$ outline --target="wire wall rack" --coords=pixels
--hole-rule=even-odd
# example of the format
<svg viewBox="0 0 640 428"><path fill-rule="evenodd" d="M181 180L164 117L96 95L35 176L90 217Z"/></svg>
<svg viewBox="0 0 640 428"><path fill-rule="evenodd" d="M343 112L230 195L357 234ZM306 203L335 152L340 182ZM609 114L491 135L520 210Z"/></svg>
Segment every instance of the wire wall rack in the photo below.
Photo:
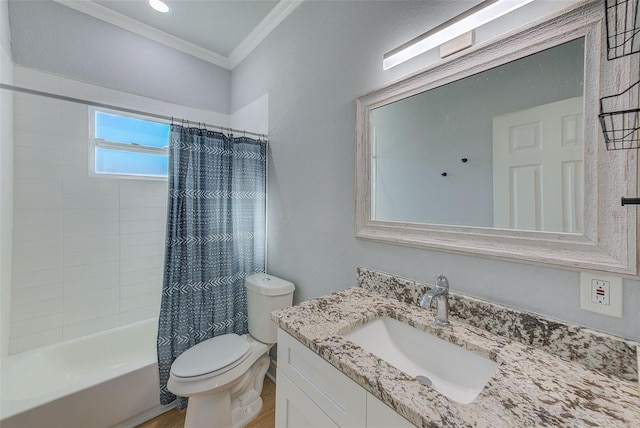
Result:
<svg viewBox="0 0 640 428"><path fill-rule="evenodd" d="M640 149L640 79L621 93L600 98L600 111L599 118L603 133L607 150ZM640 0L605 0L605 15L607 50L607 59L612 60L640 52Z"/></svg>
<svg viewBox="0 0 640 428"><path fill-rule="evenodd" d="M610 150L635 149L640 148L640 109L639 105L640 85L640 80L619 94L603 97L600 100L600 111L599 118L605 140L606 148Z"/></svg>
<svg viewBox="0 0 640 428"><path fill-rule="evenodd" d="M640 52L640 9L639 4L640 0L605 0L605 15L607 50L607 57L609 60L629 55Z"/></svg>

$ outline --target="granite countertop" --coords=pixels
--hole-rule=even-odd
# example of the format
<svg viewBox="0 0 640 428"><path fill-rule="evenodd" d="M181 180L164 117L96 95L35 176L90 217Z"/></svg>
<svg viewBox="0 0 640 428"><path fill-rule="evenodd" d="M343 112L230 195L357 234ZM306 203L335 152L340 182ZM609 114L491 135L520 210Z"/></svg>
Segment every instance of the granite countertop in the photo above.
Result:
<svg viewBox="0 0 640 428"><path fill-rule="evenodd" d="M315 299L273 313L272 318L277 325L414 424L420 427L450 426L461 427L581 426L614 427L640 427L640 391L638 383L607 374L574 361L569 361L539 349L467 324L463 320L451 317L451 325L443 328L434 326L435 313L361 287L355 287ZM380 316L394 318L495 361L499 364L497 372L471 404L460 404L415 380L377 357L343 338L341 334Z"/></svg>

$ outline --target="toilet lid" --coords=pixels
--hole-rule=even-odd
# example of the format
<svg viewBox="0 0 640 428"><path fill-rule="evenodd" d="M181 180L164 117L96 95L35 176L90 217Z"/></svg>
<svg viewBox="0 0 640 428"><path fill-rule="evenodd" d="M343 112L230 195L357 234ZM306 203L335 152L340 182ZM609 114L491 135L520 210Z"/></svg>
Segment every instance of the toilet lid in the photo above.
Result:
<svg viewBox="0 0 640 428"><path fill-rule="evenodd" d="M226 334L203 341L184 352L174 361L171 367L171 374L177 377L183 378L196 377L216 371L228 366L239 360L249 352L250 346L249 342L236 334Z"/></svg>

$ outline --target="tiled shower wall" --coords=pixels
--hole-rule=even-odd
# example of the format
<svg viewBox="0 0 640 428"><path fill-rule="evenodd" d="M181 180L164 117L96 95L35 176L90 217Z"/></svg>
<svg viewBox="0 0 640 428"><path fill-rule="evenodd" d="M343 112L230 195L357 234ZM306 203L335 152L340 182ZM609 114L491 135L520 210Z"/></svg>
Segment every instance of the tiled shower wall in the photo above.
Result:
<svg viewBox="0 0 640 428"><path fill-rule="evenodd" d="M89 176L89 114L87 106L38 96L16 93L14 100L14 204L12 277L9 354L16 353L154 317L158 315L162 282L167 202L167 180L119 179ZM99 102L227 126L228 116L170 104L15 66L14 85Z"/></svg>

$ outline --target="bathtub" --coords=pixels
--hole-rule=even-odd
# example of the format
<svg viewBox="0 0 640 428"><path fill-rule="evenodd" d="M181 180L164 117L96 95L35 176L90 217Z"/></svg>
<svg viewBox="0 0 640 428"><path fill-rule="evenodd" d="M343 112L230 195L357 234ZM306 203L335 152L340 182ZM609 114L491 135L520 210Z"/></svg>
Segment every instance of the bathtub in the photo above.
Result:
<svg viewBox="0 0 640 428"><path fill-rule="evenodd" d="M20 427L63 427L67 428L108 427L123 427L134 426L173 407L159 405L159 394L156 347L157 320L152 319L11 356L2 362L1 371L0 424L3 428Z"/></svg>

